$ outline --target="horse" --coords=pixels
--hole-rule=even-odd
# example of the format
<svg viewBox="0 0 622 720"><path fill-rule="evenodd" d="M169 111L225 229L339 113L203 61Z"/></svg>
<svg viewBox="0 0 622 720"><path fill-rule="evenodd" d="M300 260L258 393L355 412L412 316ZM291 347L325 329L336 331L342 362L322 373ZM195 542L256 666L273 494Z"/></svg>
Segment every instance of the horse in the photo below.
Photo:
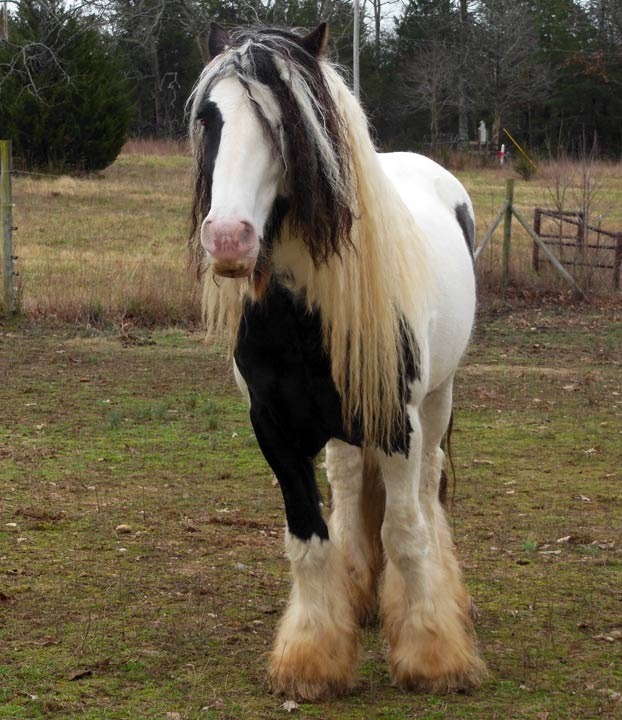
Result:
<svg viewBox="0 0 622 720"><path fill-rule="evenodd" d="M451 417L453 378L471 335L475 306L473 255L474 218L471 200L460 182L432 160L409 153L377 154L363 109L326 55L327 27L324 22L308 34L260 27L229 32L212 23L208 41L210 57L188 100L194 189L190 243L203 265L205 313L212 337L229 338L236 382L250 403L250 420L260 448L281 486L286 518L285 551L291 567L292 585L288 605L278 624L267 666L270 690L294 699L316 701L347 693L356 685L362 626L378 613L387 642L391 679L398 687L427 692L447 692L477 685L485 674L470 616L470 601L454 551L450 530L438 496L444 456L441 445ZM313 461L325 447L332 508L329 517L323 515Z"/></svg>

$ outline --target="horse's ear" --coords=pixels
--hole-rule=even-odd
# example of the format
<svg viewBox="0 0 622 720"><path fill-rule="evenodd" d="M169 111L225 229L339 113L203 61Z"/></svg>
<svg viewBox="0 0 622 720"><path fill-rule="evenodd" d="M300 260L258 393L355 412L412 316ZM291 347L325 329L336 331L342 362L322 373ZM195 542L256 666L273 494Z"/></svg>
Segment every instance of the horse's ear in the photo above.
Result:
<svg viewBox="0 0 622 720"><path fill-rule="evenodd" d="M208 39L208 48L210 60L215 58L227 49L231 43L230 35L220 24L213 22L210 25Z"/></svg>
<svg viewBox="0 0 622 720"><path fill-rule="evenodd" d="M326 50L328 38L328 26L326 22L322 22L316 29L300 39L300 45L310 54L317 58L323 56Z"/></svg>

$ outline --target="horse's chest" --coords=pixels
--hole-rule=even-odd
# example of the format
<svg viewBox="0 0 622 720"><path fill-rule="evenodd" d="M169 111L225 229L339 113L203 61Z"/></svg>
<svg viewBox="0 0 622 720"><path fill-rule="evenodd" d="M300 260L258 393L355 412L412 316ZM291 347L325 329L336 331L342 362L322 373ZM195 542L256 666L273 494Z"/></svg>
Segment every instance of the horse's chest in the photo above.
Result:
<svg viewBox="0 0 622 720"><path fill-rule="evenodd" d="M330 360L323 347L321 319L318 312L309 312L305 304L281 286L275 285L270 288L261 302L247 303L239 329L234 355L237 366L248 386L252 405L268 413L285 437L307 455L315 455L331 437L344 437L341 401L331 376Z"/></svg>

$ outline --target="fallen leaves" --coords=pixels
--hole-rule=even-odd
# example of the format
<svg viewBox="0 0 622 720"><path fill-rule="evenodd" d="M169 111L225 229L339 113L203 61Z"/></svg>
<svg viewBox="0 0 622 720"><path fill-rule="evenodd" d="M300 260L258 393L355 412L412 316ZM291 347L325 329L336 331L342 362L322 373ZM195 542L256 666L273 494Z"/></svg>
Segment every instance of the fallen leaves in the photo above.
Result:
<svg viewBox="0 0 622 720"><path fill-rule="evenodd" d="M68 677L69 681L76 681L88 678L93 676L93 670L86 668L75 672Z"/></svg>
<svg viewBox="0 0 622 720"><path fill-rule="evenodd" d="M282 709L289 713L294 712L299 709L299 705L293 700L287 700L281 705Z"/></svg>

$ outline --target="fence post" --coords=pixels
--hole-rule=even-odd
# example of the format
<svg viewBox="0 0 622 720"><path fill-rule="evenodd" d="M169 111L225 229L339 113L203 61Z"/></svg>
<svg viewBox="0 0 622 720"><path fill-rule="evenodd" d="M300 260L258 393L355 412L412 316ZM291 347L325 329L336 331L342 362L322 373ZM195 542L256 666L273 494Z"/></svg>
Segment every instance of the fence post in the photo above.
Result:
<svg viewBox="0 0 622 720"><path fill-rule="evenodd" d="M533 242L532 249L532 267L535 272L539 272L539 247L537 243ZM534 231L539 237L541 232L541 218L542 214L540 208L536 208L534 211Z"/></svg>
<svg viewBox="0 0 622 720"><path fill-rule="evenodd" d="M622 265L622 233L617 233L615 238L616 242L615 247L615 255L613 273L613 284L615 290L620 290L620 273Z"/></svg>
<svg viewBox="0 0 622 720"><path fill-rule="evenodd" d="M577 274L577 267L582 269L578 272L583 272L585 249L585 242L587 238L587 228L585 214L582 210L579 211L577 216L578 220L577 229L576 248L573 260L573 269L576 276ZM584 276L582 280L586 280Z"/></svg>
<svg viewBox="0 0 622 720"><path fill-rule="evenodd" d="M12 214L11 169L11 155L12 145L11 140L0 140L0 213L2 221L3 239L3 271L4 303L8 314L15 313L14 275L13 262L12 233L13 229Z"/></svg>
<svg viewBox="0 0 622 720"><path fill-rule="evenodd" d="M509 281L509 270L511 242L511 228L513 209L514 179L508 179L506 186L506 204L507 208L505 213L504 222L503 248L502 261L502 278L501 283L504 292Z"/></svg>

